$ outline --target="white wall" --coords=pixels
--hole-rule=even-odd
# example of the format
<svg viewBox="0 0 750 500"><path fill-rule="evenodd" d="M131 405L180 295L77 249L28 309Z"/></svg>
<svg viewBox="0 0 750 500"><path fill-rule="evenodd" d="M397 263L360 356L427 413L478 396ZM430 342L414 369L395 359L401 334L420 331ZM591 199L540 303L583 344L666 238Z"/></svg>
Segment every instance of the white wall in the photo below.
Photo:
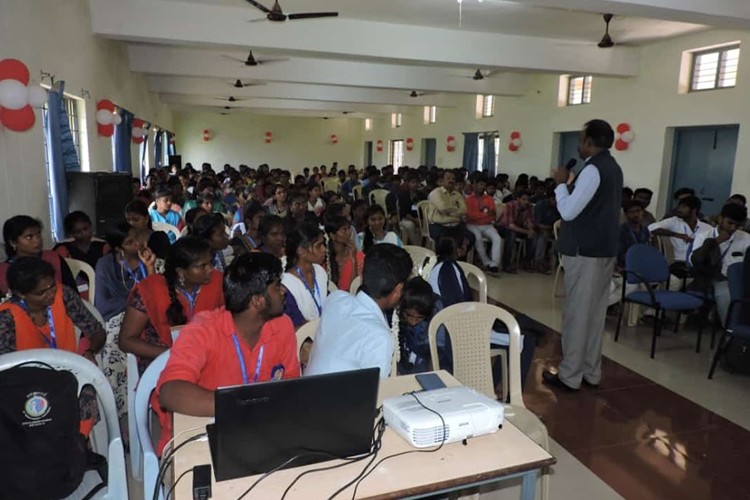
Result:
<svg viewBox="0 0 750 500"><path fill-rule="evenodd" d="M169 128L172 124L171 111L154 95L148 93L143 77L129 72L126 50L120 43L94 38L91 33L87 0L54 0L4 1L0 2L0 59L14 58L22 60L30 69L32 81L40 82L40 70L54 74L57 80L66 81L66 92L80 96L82 88L88 90L92 98L86 100L86 116L91 170L112 171L111 139L99 137L96 130L95 109L97 99L107 98L133 112L139 117ZM49 227L47 180L45 168L41 111L37 111L37 122L31 130L21 133L11 132L0 127L0 222L15 214L28 214L39 218ZM138 147L133 146L133 160L135 165Z"/></svg>
<svg viewBox="0 0 750 500"><path fill-rule="evenodd" d="M223 116L217 112L195 112L175 113L175 127L177 151L182 157L183 164L190 161L195 168L200 168L201 163L209 161L217 172L226 162L235 167L242 163L253 167L266 162L273 168L283 168L298 174L306 166L330 165L335 161L344 167L350 164L361 165L363 156L363 119L337 118L330 119L261 115L243 111ZM265 135L268 130L273 134L271 144L265 144ZM210 141L203 141L203 130L210 130ZM338 143L334 145L330 140L332 133L337 135Z"/></svg>

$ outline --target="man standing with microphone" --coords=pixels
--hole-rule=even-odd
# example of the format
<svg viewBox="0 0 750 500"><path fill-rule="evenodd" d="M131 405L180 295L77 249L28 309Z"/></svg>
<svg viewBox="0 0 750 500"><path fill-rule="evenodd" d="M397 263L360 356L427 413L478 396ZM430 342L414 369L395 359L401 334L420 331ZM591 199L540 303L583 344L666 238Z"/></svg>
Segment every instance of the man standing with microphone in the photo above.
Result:
<svg viewBox="0 0 750 500"><path fill-rule="evenodd" d="M622 170L609 151L614 141L614 132L610 124L602 120L593 120L586 123L580 135L578 150L581 158L585 160L585 166L576 176L563 166L555 172L557 208L563 220L558 241L558 248L562 256L566 297L562 329L562 346L563 358L556 373L550 370L543 371L543 380L547 384L571 391L577 391L582 383L592 387L598 386L601 378L601 353L610 285L618 249L618 233L623 181Z"/></svg>

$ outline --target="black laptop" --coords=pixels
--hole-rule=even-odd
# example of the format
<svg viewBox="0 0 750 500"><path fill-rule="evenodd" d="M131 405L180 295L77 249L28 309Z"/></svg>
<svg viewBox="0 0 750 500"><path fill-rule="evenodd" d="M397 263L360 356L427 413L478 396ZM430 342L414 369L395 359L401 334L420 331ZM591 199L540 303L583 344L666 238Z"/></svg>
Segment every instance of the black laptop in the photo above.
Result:
<svg viewBox="0 0 750 500"><path fill-rule="evenodd" d="M292 467L366 453L370 450L373 436L379 381L379 368L364 369L247 385L220 388L215 391L215 423L207 426L210 447L216 481L220 481L264 473L274 469L297 455L303 455L284 467Z"/></svg>

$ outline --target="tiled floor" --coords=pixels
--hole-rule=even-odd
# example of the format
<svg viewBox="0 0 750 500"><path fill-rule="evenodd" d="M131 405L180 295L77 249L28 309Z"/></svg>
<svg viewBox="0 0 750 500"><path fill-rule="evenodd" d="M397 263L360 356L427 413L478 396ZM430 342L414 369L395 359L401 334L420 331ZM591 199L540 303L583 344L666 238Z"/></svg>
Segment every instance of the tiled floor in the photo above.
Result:
<svg viewBox="0 0 750 500"><path fill-rule="evenodd" d="M655 361L649 358L650 329L643 326L623 330L619 343L613 343L614 320L608 320L604 349L603 380L599 390L583 389L577 393L556 392L541 383L541 370L547 366L556 366L561 356L559 334L550 331L539 346L524 390L527 406L543 418L553 439L626 499L750 499L750 476L747 472L747 459L750 453L750 377L729 374L720 369L712 382L706 379L710 355L707 345L699 355L694 352L695 335L692 331L666 332L659 340ZM552 298L552 279L547 276L523 274L490 279L490 296L555 329L559 329L563 299ZM552 489L552 499L558 497Z"/></svg>

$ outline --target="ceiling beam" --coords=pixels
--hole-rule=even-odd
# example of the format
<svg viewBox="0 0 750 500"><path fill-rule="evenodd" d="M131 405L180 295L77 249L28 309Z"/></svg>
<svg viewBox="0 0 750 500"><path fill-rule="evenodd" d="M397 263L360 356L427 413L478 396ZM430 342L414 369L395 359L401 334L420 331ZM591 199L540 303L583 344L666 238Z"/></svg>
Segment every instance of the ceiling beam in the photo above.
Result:
<svg viewBox="0 0 750 500"><path fill-rule="evenodd" d="M163 46L129 45L128 50L131 71L156 75L189 76L210 76L233 81L237 79L323 85L335 85L368 88L385 88L424 91L487 94L511 96L521 96L526 92L529 76L516 73L499 73L480 81L471 80L472 70L418 66L408 67L402 65L321 59L296 58L250 68L221 55L231 55L244 59L248 54L229 50L223 51Z"/></svg>
<svg viewBox="0 0 750 500"><path fill-rule="evenodd" d="M746 0L516 0L525 5L614 14L699 24L731 29L750 29L750 3Z"/></svg>
<svg viewBox="0 0 750 500"><path fill-rule="evenodd" d="M160 76L147 76L148 89L152 92L163 94L169 93L224 98L231 96L235 98L254 98L298 99L354 103L408 106L419 106L432 105L444 107L452 106L452 102L443 94L430 94L412 98L406 90L367 89L352 87L315 85L291 83L275 83L237 88L230 85L229 81L215 78ZM223 102L218 99L214 102Z"/></svg>
<svg viewBox="0 0 750 500"><path fill-rule="evenodd" d="M90 0L92 30L95 34L116 39L166 44L203 44L227 47L239 47L316 57L339 58L426 65L501 68L527 71L568 72L615 76L635 76L639 69L639 51L633 48L619 47L608 50L599 50L594 43L525 36L475 32L339 18L298 22L276 23L267 22L247 23L256 13L247 7L231 7L160 0Z"/></svg>

